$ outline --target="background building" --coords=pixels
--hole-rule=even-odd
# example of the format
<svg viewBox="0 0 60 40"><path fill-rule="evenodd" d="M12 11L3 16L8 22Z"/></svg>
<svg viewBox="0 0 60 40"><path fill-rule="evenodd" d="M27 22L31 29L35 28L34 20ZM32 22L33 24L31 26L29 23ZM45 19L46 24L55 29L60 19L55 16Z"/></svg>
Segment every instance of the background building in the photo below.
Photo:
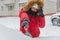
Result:
<svg viewBox="0 0 60 40"><path fill-rule="evenodd" d="M6 16L13 15L17 15L18 7L17 1L18 2L19 1L15 0L0 0L0 16Z"/></svg>
<svg viewBox="0 0 60 40"><path fill-rule="evenodd" d="M57 0L57 11L60 12L60 0Z"/></svg>
<svg viewBox="0 0 60 40"><path fill-rule="evenodd" d="M18 16L20 9L24 6L27 1L28 3L28 0L0 0L0 16ZM57 0L44 0L44 4L45 2L44 7L44 14L46 14L53 13L57 11Z"/></svg>

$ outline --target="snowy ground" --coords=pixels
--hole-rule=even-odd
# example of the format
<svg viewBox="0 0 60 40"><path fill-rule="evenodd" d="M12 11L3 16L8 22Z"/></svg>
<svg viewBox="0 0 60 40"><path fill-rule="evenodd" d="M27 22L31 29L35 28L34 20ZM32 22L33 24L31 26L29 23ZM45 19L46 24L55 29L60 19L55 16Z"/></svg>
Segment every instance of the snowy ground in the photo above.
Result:
<svg viewBox="0 0 60 40"><path fill-rule="evenodd" d="M46 16L45 19L46 17L45 22L46 20L46 24L45 28L40 28L41 34L39 38L31 38L24 35L20 32L19 31L19 18L17 17L10 17L4 18L0 18L0 40L45 40L43 39L48 40L60 40L60 27L56 26L53 26L50 21L50 16Z"/></svg>

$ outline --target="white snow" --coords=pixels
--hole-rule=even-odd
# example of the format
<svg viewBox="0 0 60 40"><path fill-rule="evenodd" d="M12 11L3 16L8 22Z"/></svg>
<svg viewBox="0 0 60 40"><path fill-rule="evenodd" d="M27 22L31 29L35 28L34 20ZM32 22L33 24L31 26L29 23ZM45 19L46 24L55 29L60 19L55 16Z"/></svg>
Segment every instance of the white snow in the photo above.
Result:
<svg viewBox="0 0 60 40"><path fill-rule="evenodd" d="M43 39L48 40L59 40L60 38L60 27L56 26L54 26L52 25L50 20L50 16L46 16L45 18L46 24L45 28L40 28L41 33L39 38L31 38L27 36L26 36L19 31L20 26L19 22L20 24L19 17L12 17L0 18L0 40L45 40Z"/></svg>
<svg viewBox="0 0 60 40"><path fill-rule="evenodd" d="M2 24L7 27L10 28L17 30L19 29L20 25L19 26L20 21L19 23L19 18L17 17L8 17L4 18L0 18L0 24Z"/></svg>

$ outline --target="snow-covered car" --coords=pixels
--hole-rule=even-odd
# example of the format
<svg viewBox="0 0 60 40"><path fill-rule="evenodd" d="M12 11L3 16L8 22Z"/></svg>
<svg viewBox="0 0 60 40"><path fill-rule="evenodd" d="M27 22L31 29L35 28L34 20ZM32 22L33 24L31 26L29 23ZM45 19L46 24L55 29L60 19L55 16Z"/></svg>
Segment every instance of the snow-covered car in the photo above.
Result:
<svg viewBox="0 0 60 40"><path fill-rule="evenodd" d="M51 21L53 25L60 26L60 13L57 13L51 16Z"/></svg>

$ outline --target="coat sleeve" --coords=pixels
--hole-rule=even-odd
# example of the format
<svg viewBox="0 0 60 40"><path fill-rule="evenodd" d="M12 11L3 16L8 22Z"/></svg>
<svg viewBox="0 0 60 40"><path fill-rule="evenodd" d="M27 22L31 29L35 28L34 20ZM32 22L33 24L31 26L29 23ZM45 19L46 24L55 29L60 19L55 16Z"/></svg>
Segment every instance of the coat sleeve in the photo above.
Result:
<svg viewBox="0 0 60 40"><path fill-rule="evenodd" d="M28 15L24 9L21 9L20 13L19 11L20 23L20 32L21 30L24 34L26 32L26 28L22 28L22 22L25 18L29 19Z"/></svg>
<svg viewBox="0 0 60 40"><path fill-rule="evenodd" d="M40 20L39 25L40 28L44 28L45 26L45 17L40 17L39 20Z"/></svg>

